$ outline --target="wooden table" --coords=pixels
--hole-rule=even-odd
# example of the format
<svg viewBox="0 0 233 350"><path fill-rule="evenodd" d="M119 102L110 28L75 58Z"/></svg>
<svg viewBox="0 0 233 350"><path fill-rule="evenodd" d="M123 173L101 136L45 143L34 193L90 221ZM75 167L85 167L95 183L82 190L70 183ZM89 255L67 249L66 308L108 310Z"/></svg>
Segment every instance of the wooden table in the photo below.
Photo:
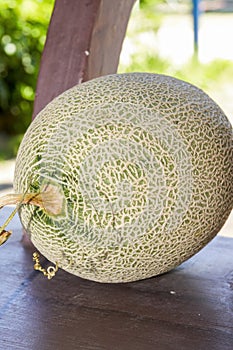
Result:
<svg viewBox="0 0 233 350"><path fill-rule="evenodd" d="M123 284L101 284L81 279L60 270L55 278L49 281L40 273L33 270L32 251L21 244L21 227L17 217L11 224L14 234L0 250L1 265L0 274L1 279L0 294L0 349L9 350L71 350L75 349L102 350L171 350L233 350L233 238L216 237L210 244L194 257L173 271L161 276L138 282ZM7 207L0 212L0 222L12 208Z"/></svg>

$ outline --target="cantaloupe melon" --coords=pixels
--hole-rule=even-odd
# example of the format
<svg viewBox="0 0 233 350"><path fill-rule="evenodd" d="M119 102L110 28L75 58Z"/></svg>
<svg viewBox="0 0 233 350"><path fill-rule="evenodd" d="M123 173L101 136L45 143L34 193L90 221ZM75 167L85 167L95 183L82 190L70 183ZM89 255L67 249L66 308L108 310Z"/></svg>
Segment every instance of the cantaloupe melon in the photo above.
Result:
<svg viewBox="0 0 233 350"><path fill-rule="evenodd" d="M233 160L232 127L223 112L212 99L199 89L187 83L168 76L142 73L131 73L101 77L69 89L46 106L31 124L22 142L17 157L14 183L15 193L35 193L34 199L39 198L40 206L31 200L20 208L20 218L33 243L45 257L70 273L99 282L126 282L147 278L169 271L196 253L217 234L225 222L233 206Z"/></svg>

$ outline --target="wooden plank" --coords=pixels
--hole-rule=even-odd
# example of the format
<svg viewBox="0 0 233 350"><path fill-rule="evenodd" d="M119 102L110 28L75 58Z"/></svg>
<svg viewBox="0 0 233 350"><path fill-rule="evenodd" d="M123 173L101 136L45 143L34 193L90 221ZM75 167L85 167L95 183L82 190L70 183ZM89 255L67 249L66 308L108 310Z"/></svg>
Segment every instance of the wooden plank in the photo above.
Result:
<svg viewBox="0 0 233 350"><path fill-rule="evenodd" d="M1 265L0 274L1 283L0 302L0 349L15 350L21 349L28 350L49 350L53 349L60 350L80 349L101 350L188 350L233 350L233 238L217 237L199 253L176 269L169 273L153 278L132 283L120 284L100 284L82 279L60 270L55 278L49 281L43 277L41 273L33 271L32 250L22 246L20 224L16 218L11 225L14 234L0 250ZM4 208L0 214L6 216L11 208Z"/></svg>
<svg viewBox="0 0 233 350"><path fill-rule="evenodd" d="M34 107L33 117L35 117L42 108L55 97L67 89L77 84L95 77L116 72L118 64L121 48L132 6L135 0L116 1L102 0L56 0L54 10L51 19L41 63L38 79Z"/></svg>
<svg viewBox="0 0 233 350"><path fill-rule="evenodd" d="M131 10L135 0L119 1L115 1L103 0L100 5L99 10L93 30L90 45L90 54L87 61L87 65L84 77L84 81L108 74L113 73L117 71L122 44L125 34Z"/></svg>

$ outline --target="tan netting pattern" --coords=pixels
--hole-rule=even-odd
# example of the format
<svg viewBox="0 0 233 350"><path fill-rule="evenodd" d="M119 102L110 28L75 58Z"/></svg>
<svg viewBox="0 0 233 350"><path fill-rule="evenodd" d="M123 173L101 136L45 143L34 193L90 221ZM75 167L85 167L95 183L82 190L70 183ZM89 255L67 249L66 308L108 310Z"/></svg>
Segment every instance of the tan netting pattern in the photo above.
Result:
<svg viewBox="0 0 233 350"><path fill-rule="evenodd" d="M28 130L18 153L15 176L15 190L22 193L32 181L31 191L41 189L47 182L59 187L65 198L65 206L62 214L56 217L49 216L42 209L24 205L20 213L22 221L37 248L49 259L68 271L83 277L104 282L124 282L149 277L169 270L195 253L214 237L225 221L232 207L233 182L232 167L233 154L231 126L221 109L202 91L184 82L165 76L135 73L103 77L80 85L69 90L50 103L37 117Z"/></svg>

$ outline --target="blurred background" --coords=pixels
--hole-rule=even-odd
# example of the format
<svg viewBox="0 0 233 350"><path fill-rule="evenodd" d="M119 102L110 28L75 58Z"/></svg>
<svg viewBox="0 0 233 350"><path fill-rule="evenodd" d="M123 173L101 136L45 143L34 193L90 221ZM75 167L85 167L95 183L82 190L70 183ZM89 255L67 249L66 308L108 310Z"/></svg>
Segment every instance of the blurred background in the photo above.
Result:
<svg viewBox="0 0 233 350"><path fill-rule="evenodd" d="M201 88L211 96L221 107L233 124L233 44L232 40L233 28L233 0L138 0L133 8L122 50L118 72L141 71L168 74L192 83ZM45 43L47 29L55 0L0 0L0 192L8 191L12 184L14 161L19 144L31 120L37 78L41 54Z"/></svg>

